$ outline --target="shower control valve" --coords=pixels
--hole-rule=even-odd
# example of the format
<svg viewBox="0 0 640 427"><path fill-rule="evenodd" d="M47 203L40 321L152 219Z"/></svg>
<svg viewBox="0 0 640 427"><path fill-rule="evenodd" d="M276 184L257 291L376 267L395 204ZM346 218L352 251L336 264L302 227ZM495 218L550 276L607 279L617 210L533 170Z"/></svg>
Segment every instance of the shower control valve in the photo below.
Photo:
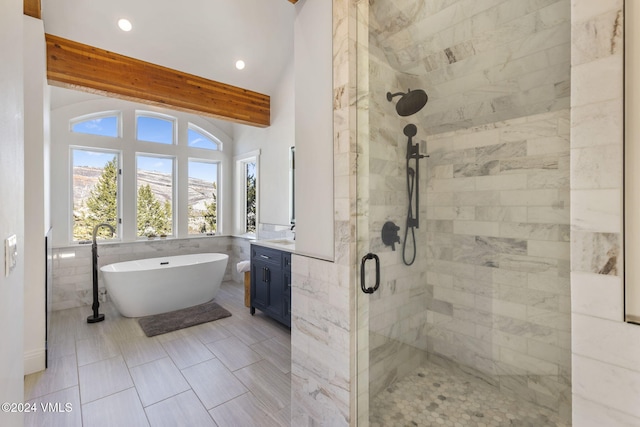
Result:
<svg viewBox="0 0 640 427"><path fill-rule="evenodd" d="M395 251L395 243L400 243L400 237L398 236L398 232L400 229L400 227L396 226L394 222L388 221L383 225L382 232L382 239L383 243L387 246L391 246L393 251Z"/></svg>

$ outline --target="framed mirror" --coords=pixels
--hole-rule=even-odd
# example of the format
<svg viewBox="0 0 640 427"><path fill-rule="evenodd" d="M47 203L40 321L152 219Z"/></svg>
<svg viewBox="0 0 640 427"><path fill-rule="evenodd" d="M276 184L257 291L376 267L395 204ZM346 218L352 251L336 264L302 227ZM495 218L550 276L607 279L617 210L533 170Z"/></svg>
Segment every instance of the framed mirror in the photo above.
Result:
<svg viewBox="0 0 640 427"><path fill-rule="evenodd" d="M638 265L638 256L640 256L640 241L637 237L640 230L640 221L637 216L640 208L640 197L637 190L640 179L640 169L637 165L640 160L640 148L638 142L640 135L640 125L637 119L637 115L640 110L640 80L637 76L640 69L640 56L638 46L640 46L640 32L636 25L625 25L625 92L624 181L624 247L625 261L624 274L625 292L624 296L625 306L625 321L636 324L640 324L640 269ZM640 18L640 8L637 2L626 2L625 7L625 22L637 22Z"/></svg>

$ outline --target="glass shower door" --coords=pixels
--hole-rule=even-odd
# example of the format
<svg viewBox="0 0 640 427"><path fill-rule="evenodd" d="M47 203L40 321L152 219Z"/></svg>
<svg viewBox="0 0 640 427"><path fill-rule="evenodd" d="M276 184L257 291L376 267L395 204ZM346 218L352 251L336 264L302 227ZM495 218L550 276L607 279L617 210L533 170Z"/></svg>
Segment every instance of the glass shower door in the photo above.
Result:
<svg viewBox="0 0 640 427"><path fill-rule="evenodd" d="M427 236L425 201L421 196L426 183L424 143L425 134L419 123L420 112L428 101L428 95L421 87L419 81L411 76L396 73L376 51L368 48L370 37L367 30L369 4L359 3L361 23L358 36L358 174L357 178L358 204L358 253L362 255L361 274L361 291L358 295L358 397L358 413L359 425L366 425L372 405L381 405L374 400L382 391L420 366L426 358L427 342L424 338L429 294L425 282L427 267L426 248Z"/></svg>

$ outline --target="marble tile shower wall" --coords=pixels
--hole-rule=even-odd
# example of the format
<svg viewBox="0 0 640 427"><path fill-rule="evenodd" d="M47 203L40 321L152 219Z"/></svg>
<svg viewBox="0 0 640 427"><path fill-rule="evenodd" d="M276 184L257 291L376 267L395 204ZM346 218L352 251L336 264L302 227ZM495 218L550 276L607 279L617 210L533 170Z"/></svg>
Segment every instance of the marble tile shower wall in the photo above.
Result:
<svg viewBox="0 0 640 427"><path fill-rule="evenodd" d="M212 238L159 240L143 242L103 244L99 246L99 267L117 262L162 256L167 256L206 252L225 253L229 255L229 260L225 274L224 280L230 280L243 281L235 267L237 262L249 259L249 241L245 239L232 237L210 237ZM60 310L92 304L92 258L90 246L73 246L75 247L53 248L53 255L52 310ZM99 278L102 289L104 285L100 274Z"/></svg>
<svg viewBox="0 0 640 427"><path fill-rule="evenodd" d="M623 322L624 316L625 269L638 267L624 262L624 239L635 239L639 237L624 232L623 222L624 106L624 45L633 46L633 41L624 41L627 25L636 26L638 22L624 22L626 1L572 0L572 71L571 172L572 281L573 421L575 426L640 426L640 326Z"/></svg>
<svg viewBox="0 0 640 427"><path fill-rule="evenodd" d="M569 210L569 109L536 115L428 137L428 168L426 221L427 235L427 349L485 374L487 380L503 388L557 411L565 419L570 418L571 398L571 336L569 264L570 255Z"/></svg>
<svg viewBox="0 0 640 427"><path fill-rule="evenodd" d="M390 65L398 72L421 76L430 99L423 123L433 134L545 112L569 108L570 22L570 2L566 0L458 0L436 1L396 0L372 2L369 26L378 46Z"/></svg>

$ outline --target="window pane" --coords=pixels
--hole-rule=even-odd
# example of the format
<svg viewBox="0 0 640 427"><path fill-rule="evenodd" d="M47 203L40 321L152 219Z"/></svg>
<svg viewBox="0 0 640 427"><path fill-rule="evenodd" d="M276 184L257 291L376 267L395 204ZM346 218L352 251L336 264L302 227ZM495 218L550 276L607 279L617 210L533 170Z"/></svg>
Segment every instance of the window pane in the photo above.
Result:
<svg viewBox="0 0 640 427"><path fill-rule="evenodd" d="M147 156L137 155L137 235L151 237L172 235L173 217L173 158Z"/></svg>
<svg viewBox="0 0 640 427"><path fill-rule="evenodd" d="M216 233L217 229L217 186L217 164L204 162L193 161L189 161L188 198L189 225L188 230L188 234Z"/></svg>
<svg viewBox="0 0 640 427"><path fill-rule="evenodd" d="M153 142L165 144L173 144L174 138L174 122L171 120L167 120L155 117L143 116L137 116L137 139L143 141Z"/></svg>
<svg viewBox="0 0 640 427"><path fill-rule="evenodd" d="M245 164L246 186L246 232L251 233L255 233L256 229L256 177L255 172L256 166L256 162L250 162Z"/></svg>
<svg viewBox="0 0 640 427"><path fill-rule="evenodd" d="M72 149L73 215L73 240L91 240L94 227L101 223L107 223L116 228L118 216L118 155L112 152L94 151L79 149ZM98 236L107 239L112 238L111 231L104 227L99 230Z"/></svg>
<svg viewBox="0 0 640 427"><path fill-rule="evenodd" d="M209 136L200 131L196 130L190 124L190 128L188 130L188 144L190 147L207 149L214 150L218 150L218 143L213 139Z"/></svg>
<svg viewBox="0 0 640 427"><path fill-rule="evenodd" d="M101 136L114 137L119 137L118 128L118 116L109 116L107 117L98 117L71 124L71 131L77 133L89 134Z"/></svg>

